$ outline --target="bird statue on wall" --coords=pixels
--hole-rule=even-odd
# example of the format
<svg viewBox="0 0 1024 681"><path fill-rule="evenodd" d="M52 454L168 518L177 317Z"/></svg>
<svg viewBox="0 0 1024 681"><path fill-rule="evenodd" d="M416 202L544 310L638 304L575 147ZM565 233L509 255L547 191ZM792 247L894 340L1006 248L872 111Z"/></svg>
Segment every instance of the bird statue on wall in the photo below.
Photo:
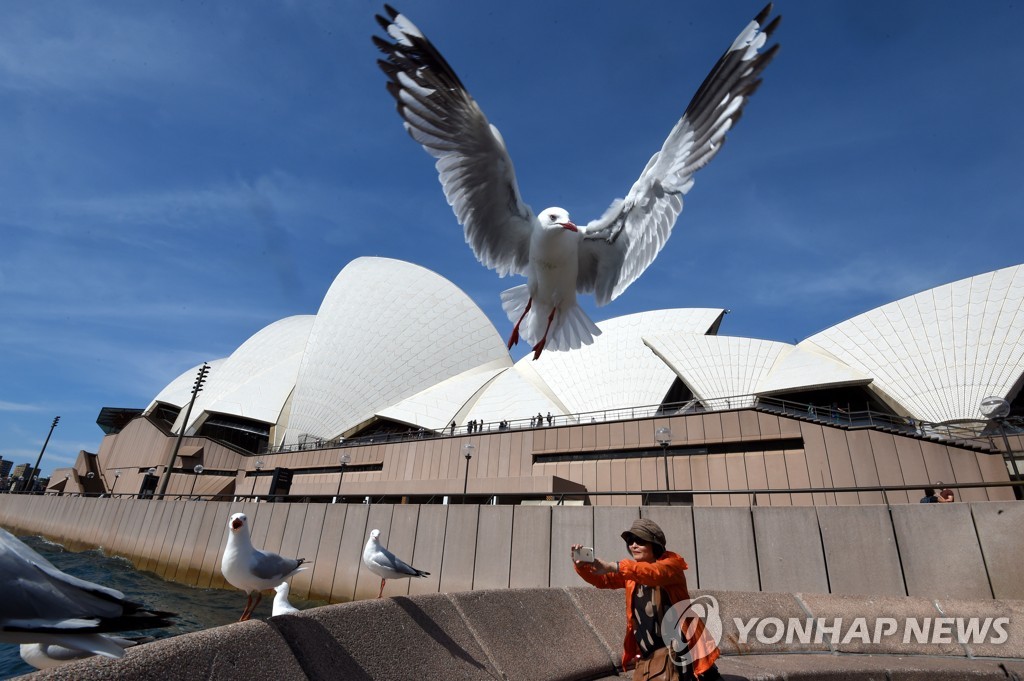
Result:
<svg viewBox="0 0 1024 681"><path fill-rule="evenodd" d="M646 270L666 242L683 207L683 196L692 188L694 172L705 166L719 151L728 132L741 115L747 100L761 83L761 73L774 56L779 45L763 48L780 21L778 16L766 24L772 8L770 3L747 25L709 73L658 152L654 154L624 199L616 199L601 217L583 226L576 224L565 209L553 206L536 214L520 195L514 168L503 139L438 50L407 17L385 4L385 16L376 16L388 38L373 36L373 41L386 57L377 62L389 79L387 87L410 135L434 158L444 192L478 261L501 275L526 275L527 283L501 293L503 308L514 326L508 341L509 350L522 337L533 346L535 360L545 348L569 351L591 343L601 331L578 305L576 295L591 293L599 306L616 299Z"/></svg>
<svg viewBox="0 0 1024 681"><path fill-rule="evenodd" d="M362 560L364 565L374 574L381 577L381 583L378 598L381 598L387 579L427 577L430 573L413 567L397 557L386 548L381 545L379 540L380 530L373 529L364 548Z"/></svg>
<svg viewBox="0 0 1024 681"><path fill-rule="evenodd" d="M302 558L286 558L275 553L265 552L254 548L251 542L247 516L243 513L236 513L231 516L228 522L228 533L227 542L221 565L222 574L229 584L247 593L247 604L239 621L247 621L262 599L262 592L273 589L285 579L306 568L301 565L306 561Z"/></svg>
<svg viewBox="0 0 1024 681"><path fill-rule="evenodd" d="M127 600L122 592L66 574L4 529L0 529L0 583L3 587L3 596L0 600L0 641L19 644L36 644L57 651L57 647L114 658L122 658L125 646L116 638L103 635L109 633L173 626L174 613L146 609L140 604ZM34 647L29 647L29 654L34 654Z"/></svg>

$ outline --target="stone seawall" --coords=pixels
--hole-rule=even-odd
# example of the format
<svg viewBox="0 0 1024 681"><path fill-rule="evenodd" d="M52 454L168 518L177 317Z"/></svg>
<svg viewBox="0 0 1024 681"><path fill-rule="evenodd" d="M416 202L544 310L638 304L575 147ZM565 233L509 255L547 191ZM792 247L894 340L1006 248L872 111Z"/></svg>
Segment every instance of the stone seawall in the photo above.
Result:
<svg viewBox="0 0 1024 681"><path fill-rule="evenodd" d="M568 557L568 546L576 542L594 546L598 555L611 559L625 556L620 534L637 516L651 517L665 528L669 546L688 559L690 587L719 590L970 599L1024 599L1024 573L1018 567L1024 551L1024 504L1015 502L819 507L587 507L440 505L365 505L180 501L0 494L0 525L17 534L40 534L73 550L99 548L170 580L201 587L224 587L219 567L229 515L241 511L249 516L255 546L285 555L306 558L311 568L293 577L292 591L296 596L338 603L376 597L380 580L361 567L361 550L371 529L380 528L382 543L417 567L431 573L429 579L389 581L384 595L399 596L524 587L580 586Z"/></svg>
<svg viewBox="0 0 1024 681"><path fill-rule="evenodd" d="M555 589L511 589L389 598L328 606L265 620L253 620L150 643L128 650L123 660L96 658L33 675L37 679L137 681L168 678L184 681L271 679L449 681L453 679L527 681L619 678L624 624L623 592L580 587ZM707 591L692 594L714 597L722 626L720 670L732 681L847 681L863 679L929 679L933 681L1020 679L1024 673L1024 601L899 598L862 598L822 595L750 593ZM908 621L966 620L975 617L1005 617L1005 637L988 635L965 643L947 635L905 642L902 628L878 638L872 635L879 620ZM808 642L753 643L743 632L752 617L822 621L822 636L808 637ZM868 635L849 637L850 625L834 627L836 618L848 623L863 617Z"/></svg>

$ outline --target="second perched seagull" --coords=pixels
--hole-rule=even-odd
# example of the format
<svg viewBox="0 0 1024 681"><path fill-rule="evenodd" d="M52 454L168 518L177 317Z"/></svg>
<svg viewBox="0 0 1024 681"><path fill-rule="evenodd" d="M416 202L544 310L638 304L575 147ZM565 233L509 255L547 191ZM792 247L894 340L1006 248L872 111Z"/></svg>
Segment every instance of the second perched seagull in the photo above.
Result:
<svg viewBox="0 0 1024 681"><path fill-rule="evenodd" d="M223 576L230 585L247 592L247 605L239 621L248 620L262 598L262 592L274 588L289 576L305 569L302 565L305 559L286 558L274 553L260 551L253 547L249 532L247 515L237 512L229 518L227 543L221 566Z"/></svg>
<svg viewBox="0 0 1024 681"><path fill-rule="evenodd" d="M288 582L283 582L275 587L275 595L273 605L272 616L276 616L297 613L301 612L290 603L289 598L290 586Z"/></svg>
<svg viewBox="0 0 1024 681"><path fill-rule="evenodd" d="M377 528L371 531L369 539L365 545L362 559L365 566L372 572L381 577L381 584L378 599L382 596L383 590L387 579L422 577L429 576L429 572L419 570L409 565L397 557L380 544L379 538L380 532Z"/></svg>
<svg viewBox="0 0 1024 681"><path fill-rule="evenodd" d="M694 174L715 156L761 80L761 74L776 52L778 45L763 49L778 24L778 17L765 25L771 11L770 3L747 25L709 73L658 152L654 154L624 199L614 200L603 216L582 227L573 222L565 208L552 207L535 214L520 194L513 165L502 138L437 49L407 17L385 4L386 16L376 17L388 38L374 36L374 43L386 56L377 63L389 78L388 87L409 134L433 156L445 196L463 227L466 239L480 263L502 275L525 274L528 283L502 292L503 308L514 326L507 345L511 348L521 336L533 346L535 360L545 348L568 351L591 343L600 331L577 304L576 294L593 293L599 306L612 301L646 270L666 242L683 207L683 196L692 188ZM538 93L557 116L568 109L558 93Z"/></svg>

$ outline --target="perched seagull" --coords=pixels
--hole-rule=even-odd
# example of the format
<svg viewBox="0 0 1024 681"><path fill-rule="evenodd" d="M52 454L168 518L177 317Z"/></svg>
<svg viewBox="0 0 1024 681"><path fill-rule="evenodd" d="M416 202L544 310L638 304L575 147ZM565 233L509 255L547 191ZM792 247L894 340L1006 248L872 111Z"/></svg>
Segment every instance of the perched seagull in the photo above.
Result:
<svg viewBox="0 0 1024 681"><path fill-rule="evenodd" d="M228 525L229 532L221 566L222 573L226 581L233 586L247 592L247 605L239 621L247 621L263 597L261 592L272 589L288 577L307 568L301 567L305 559L286 558L274 553L265 552L255 549L252 545L249 533L247 516L243 513L236 513L230 517Z"/></svg>
<svg viewBox="0 0 1024 681"><path fill-rule="evenodd" d="M771 11L770 3L747 25L710 72L659 151L655 153L625 198L613 201L602 217L578 227L563 208L551 207L536 214L520 195L514 169L501 134L489 121L441 54L408 18L385 4L386 17L376 17L390 39L374 36L374 43L386 56L378 63L390 80L388 87L409 134L437 159L435 165L446 196L464 230L466 239L480 263L502 275L526 275L527 283L502 292L503 308L514 325L507 347L517 344L520 335L533 346L535 360L545 348L568 351L591 343L601 332L577 304L576 294L593 293L599 306L614 300L645 271L666 242L693 182L693 175L718 153L730 128L739 119L747 100L760 84L761 73L776 53L778 45L762 50L778 24L779 17L764 25ZM566 111L557 93L542 93L556 113Z"/></svg>
<svg viewBox="0 0 1024 681"><path fill-rule="evenodd" d="M387 579L422 577L427 576L431 573L414 568L397 557L380 544L379 538L380 532L377 528L371 531L370 536L364 548L362 560L365 566L372 572L381 577L381 584L378 599L382 596L383 590Z"/></svg>
<svg viewBox="0 0 1024 681"><path fill-rule="evenodd" d="M22 643L20 647L20 656L26 663L40 670L53 668L71 662L91 657L93 653L74 649L55 644L36 643L28 644ZM126 638L103 635L109 641L123 649L154 640L153 637L138 637Z"/></svg>
<svg viewBox="0 0 1024 681"><path fill-rule="evenodd" d="M0 583L3 587L3 596L0 600L0 641L21 644L39 644L43 646L60 646L76 651L116 658L123 657L124 647L103 633L138 630L170 626L173 613L147 610L142 605L126 600L122 592L71 576L59 570L43 557L5 530L0 529Z"/></svg>
<svg viewBox="0 0 1024 681"><path fill-rule="evenodd" d="M290 586L287 582L283 582L275 587L275 594L272 613L272 617L281 615L298 613L300 610L294 607L289 601Z"/></svg>

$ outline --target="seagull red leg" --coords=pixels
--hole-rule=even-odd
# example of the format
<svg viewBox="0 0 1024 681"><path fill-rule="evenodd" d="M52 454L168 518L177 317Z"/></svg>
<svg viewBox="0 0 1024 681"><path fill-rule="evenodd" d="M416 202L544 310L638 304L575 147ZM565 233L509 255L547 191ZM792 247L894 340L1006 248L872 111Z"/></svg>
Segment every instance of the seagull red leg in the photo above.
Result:
<svg viewBox="0 0 1024 681"><path fill-rule="evenodd" d="M377 599L381 598L385 586L386 580L387 579L382 578L379 593Z"/></svg>
<svg viewBox="0 0 1024 681"><path fill-rule="evenodd" d="M514 327L507 346L510 349L519 342L519 328L526 315L530 310L532 305L532 297L530 297L524 311Z"/></svg>
<svg viewBox="0 0 1024 681"><path fill-rule="evenodd" d="M557 308L553 308L549 315L547 324L544 335L539 343L534 348L534 361L539 358L546 343L547 336Z"/></svg>
<svg viewBox="0 0 1024 681"><path fill-rule="evenodd" d="M248 620L251 614L252 604L252 597L251 593L247 593L247 604L242 614L242 615L238 621L240 622Z"/></svg>

